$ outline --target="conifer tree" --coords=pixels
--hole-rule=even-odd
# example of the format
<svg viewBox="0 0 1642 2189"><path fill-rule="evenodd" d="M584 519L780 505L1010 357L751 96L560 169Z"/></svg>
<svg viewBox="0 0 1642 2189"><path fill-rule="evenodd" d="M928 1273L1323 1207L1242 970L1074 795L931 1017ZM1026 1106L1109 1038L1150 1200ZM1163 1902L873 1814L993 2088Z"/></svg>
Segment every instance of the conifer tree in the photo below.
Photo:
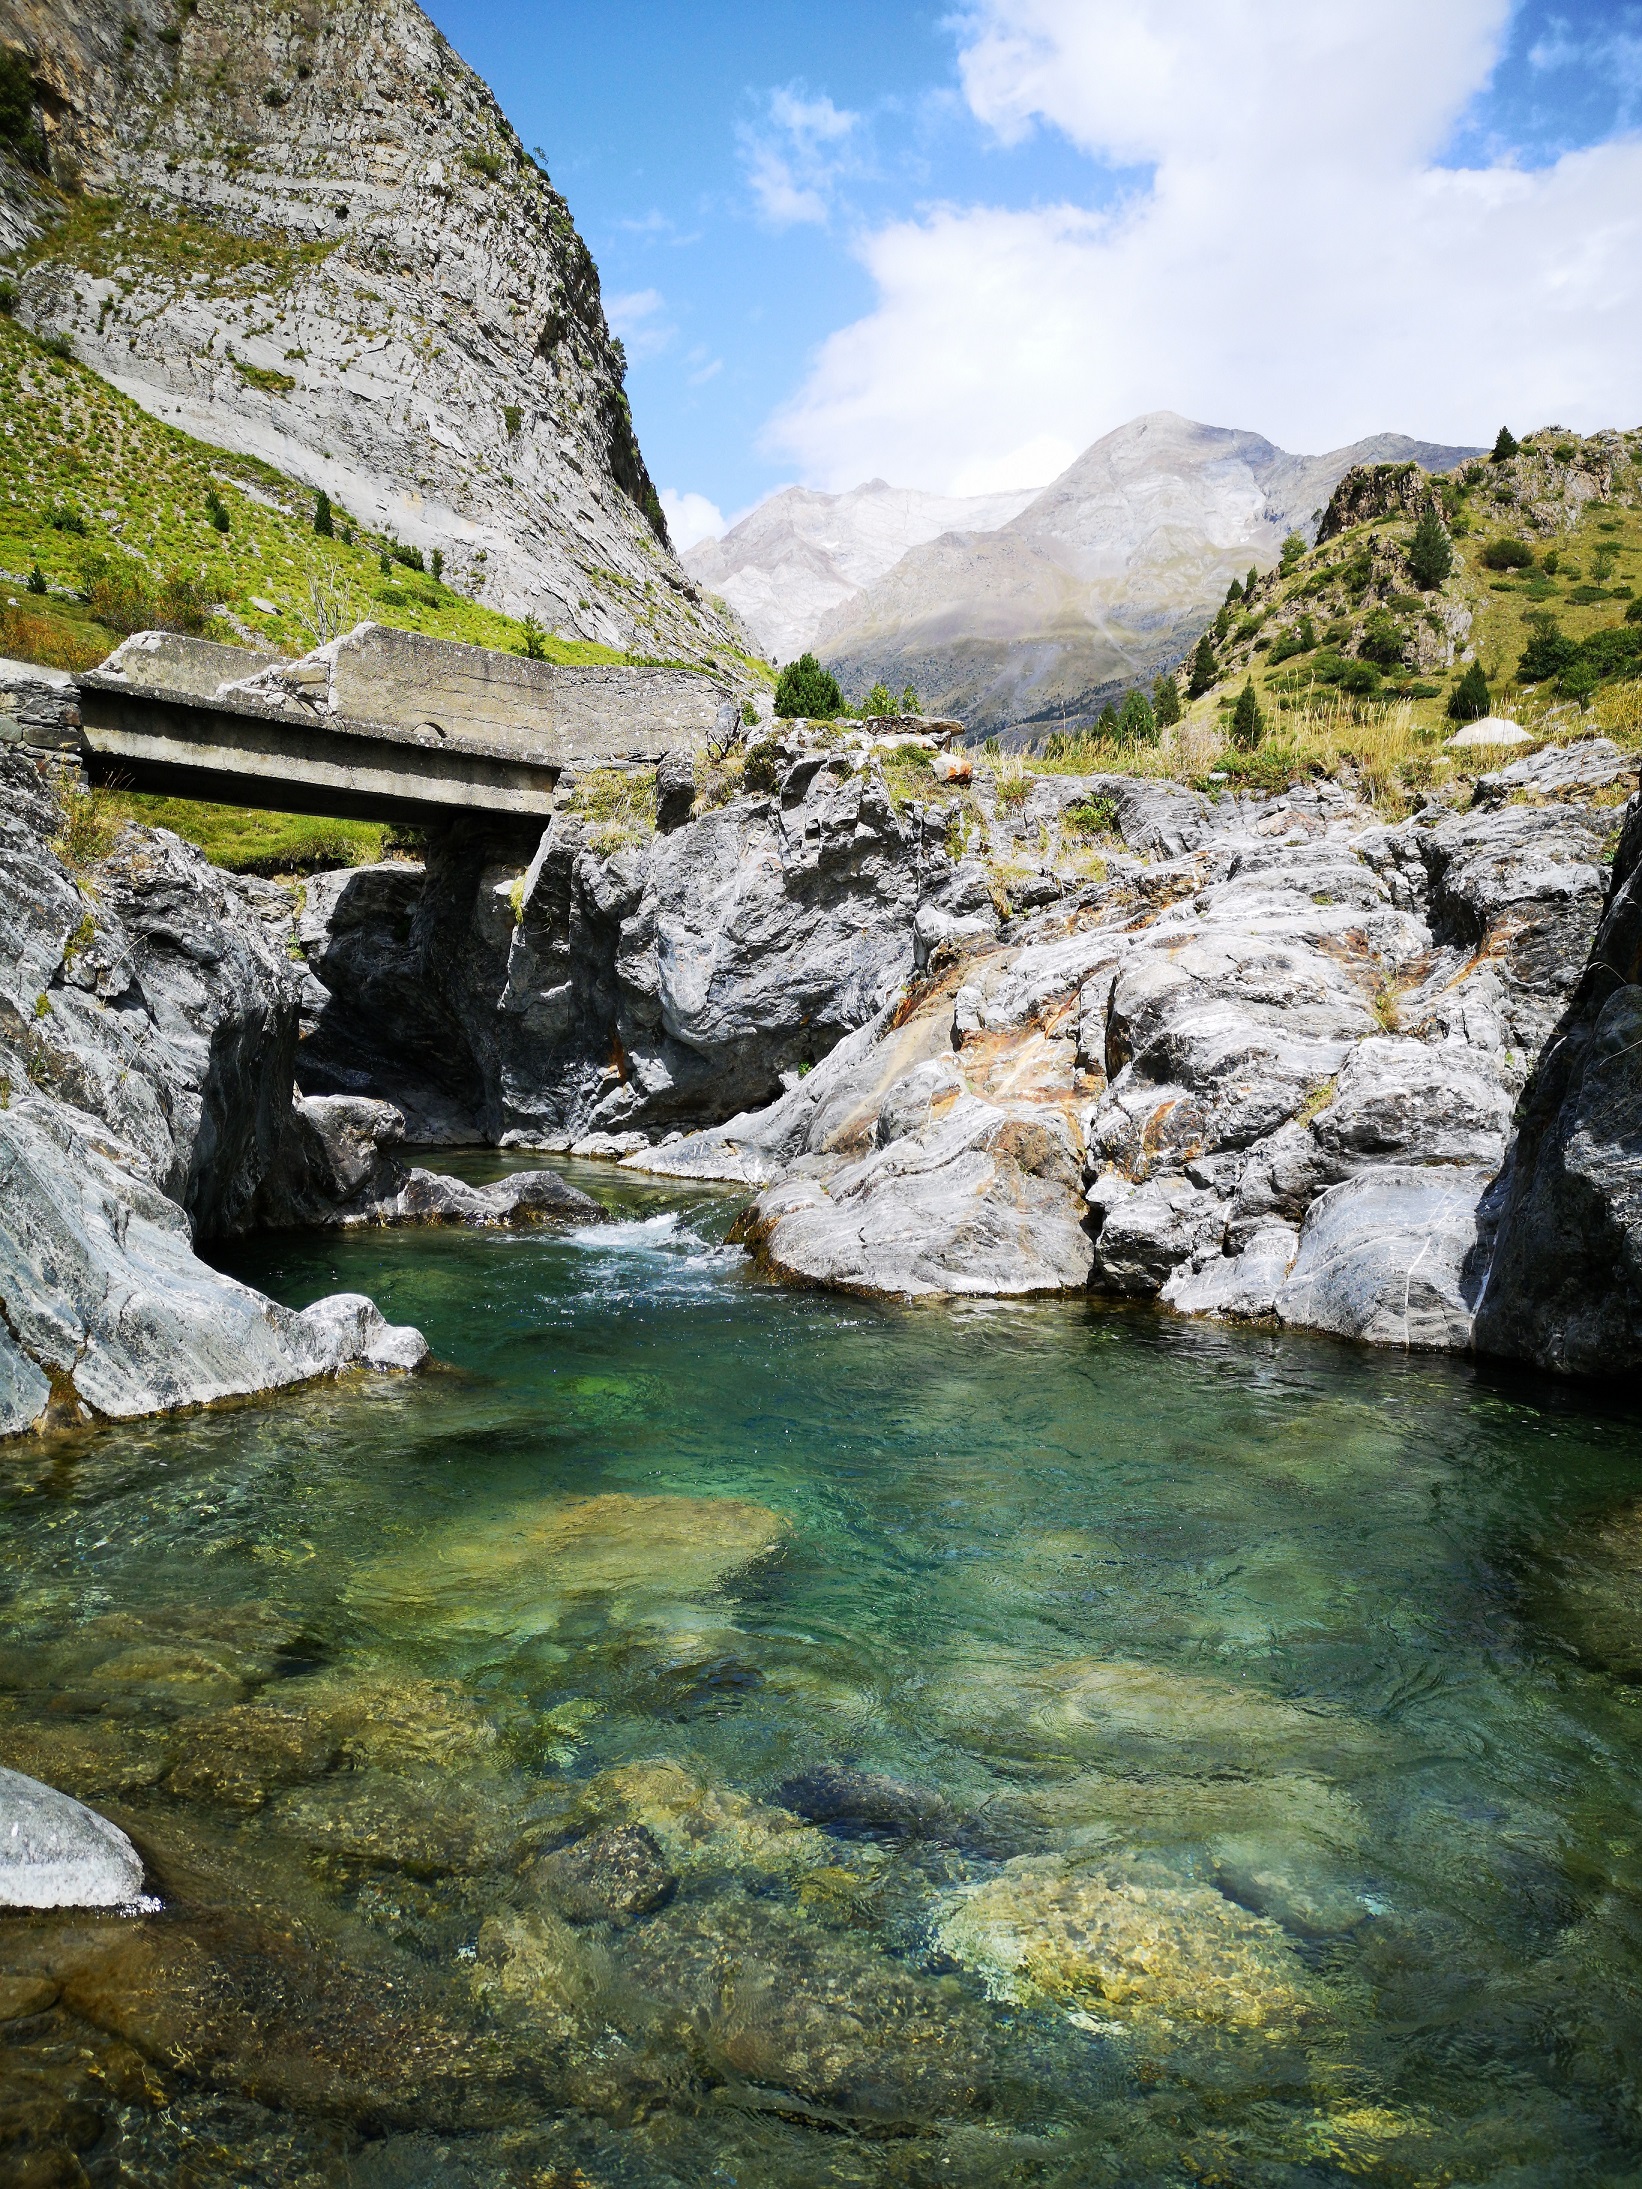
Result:
<svg viewBox="0 0 1642 2189"><path fill-rule="evenodd" d="M1244 583L1244 599L1252 603L1257 593L1259 581L1259 574L1257 568L1251 566Z"/></svg>
<svg viewBox="0 0 1642 2189"><path fill-rule="evenodd" d="M1423 591L1435 590L1445 582L1453 568L1453 551L1449 536L1436 512L1428 509L1418 521L1409 549L1410 569L1416 583Z"/></svg>
<svg viewBox="0 0 1642 2189"><path fill-rule="evenodd" d="M1492 701L1485 673L1479 660L1473 659L1449 696L1447 710L1450 717L1462 723L1481 720L1490 713Z"/></svg>
<svg viewBox="0 0 1642 2189"><path fill-rule="evenodd" d="M1117 710L1109 699L1103 707L1095 725L1096 736L1106 738L1116 738L1119 728L1119 719Z"/></svg>
<svg viewBox="0 0 1642 2189"><path fill-rule="evenodd" d="M1213 639L1209 633L1204 633L1194 653L1188 685L1188 698L1197 699L1211 689L1218 679L1218 665Z"/></svg>
<svg viewBox="0 0 1642 2189"><path fill-rule="evenodd" d="M1148 744L1156 740L1158 733L1157 718L1151 705L1142 691L1137 688L1127 694L1118 722L1118 732L1125 742L1133 744Z"/></svg>
<svg viewBox="0 0 1642 2189"><path fill-rule="evenodd" d="M1260 743L1265 724L1251 676L1238 698L1231 722L1231 740L1241 751L1251 751Z"/></svg>
<svg viewBox="0 0 1642 2189"><path fill-rule="evenodd" d="M1243 599L1243 588L1240 580L1233 576L1225 597L1225 605L1229 607Z"/></svg>
<svg viewBox="0 0 1642 2189"><path fill-rule="evenodd" d="M327 492L322 489L317 493L313 521L313 529L316 535L329 538L334 536L334 528L332 506Z"/></svg>
<svg viewBox="0 0 1642 2189"><path fill-rule="evenodd" d="M774 710L777 716L787 719L835 720L844 713L844 701L836 679L820 665L812 653L806 652L782 670L777 685Z"/></svg>
<svg viewBox="0 0 1642 2189"><path fill-rule="evenodd" d="M1490 460L1495 463L1504 462L1518 453L1520 445L1507 426L1501 426L1492 451Z"/></svg>
<svg viewBox="0 0 1642 2189"><path fill-rule="evenodd" d="M1178 681L1174 672L1169 672L1156 679L1153 691L1153 703L1157 722L1160 728L1166 728L1179 723L1182 713Z"/></svg>

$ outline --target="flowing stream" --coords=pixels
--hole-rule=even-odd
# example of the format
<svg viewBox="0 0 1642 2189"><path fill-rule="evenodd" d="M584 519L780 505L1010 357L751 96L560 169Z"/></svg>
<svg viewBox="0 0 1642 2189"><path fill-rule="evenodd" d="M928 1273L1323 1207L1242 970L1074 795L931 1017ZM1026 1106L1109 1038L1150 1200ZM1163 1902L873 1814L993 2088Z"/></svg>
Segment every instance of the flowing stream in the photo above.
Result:
<svg viewBox="0 0 1642 2189"><path fill-rule="evenodd" d="M734 1200L566 1164L613 1218L572 1232L415 1231L260 1239L228 1266L292 1304L355 1288L429 1335L439 1369L8 1450L0 1598L0 1759L94 1801L139 1843L156 1904L138 1912L0 1920L0 2147L42 2183L805 2189L818 2185L1636 2184L1642 2153L1642 1413L1621 1394L1072 1302L903 1308L775 1286L723 1244Z"/></svg>

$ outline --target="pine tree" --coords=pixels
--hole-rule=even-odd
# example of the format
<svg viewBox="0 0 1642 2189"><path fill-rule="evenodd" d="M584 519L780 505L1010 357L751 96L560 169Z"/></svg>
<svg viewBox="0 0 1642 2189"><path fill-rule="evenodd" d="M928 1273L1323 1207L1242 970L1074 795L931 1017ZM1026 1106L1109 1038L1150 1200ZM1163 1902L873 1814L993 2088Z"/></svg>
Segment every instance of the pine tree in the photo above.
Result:
<svg viewBox="0 0 1642 2189"><path fill-rule="evenodd" d="M1252 603L1257 593L1259 581L1259 574L1257 568L1251 567L1244 583L1244 596L1245 600Z"/></svg>
<svg viewBox="0 0 1642 2189"><path fill-rule="evenodd" d="M1243 587L1241 581L1234 576L1228 588L1225 598L1225 606L1229 608L1233 604L1241 602L1243 595Z"/></svg>
<svg viewBox="0 0 1642 2189"><path fill-rule="evenodd" d="M1157 722L1160 728L1171 727L1180 721L1182 711L1177 677L1172 671L1159 677L1154 684L1153 701Z"/></svg>
<svg viewBox="0 0 1642 2189"><path fill-rule="evenodd" d="M786 719L833 720L844 714L844 702L840 688L831 673L822 668L813 654L806 652L782 670L777 685L774 710L777 716Z"/></svg>
<svg viewBox="0 0 1642 2189"><path fill-rule="evenodd" d="M1232 741L1241 751L1251 751L1258 745L1264 732L1265 724L1251 676L1240 694L1232 717L1231 730Z"/></svg>
<svg viewBox="0 0 1642 2189"><path fill-rule="evenodd" d="M1463 724L1483 719L1490 713L1492 702L1485 674L1480 661L1473 659L1448 697L1447 712L1451 718Z"/></svg>
<svg viewBox="0 0 1642 2189"><path fill-rule="evenodd" d="M1158 722L1152 707L1143 692L1137 688L1130 691L1125 700L1118 722L1118 732L1125 742L1133 744L1149 744L1156 740L1158 733Z"/></svg>
<svg viewBox="0 0 1642 2189"><path fill-rule="evenodd" d="M1492 451L1490 460L1495 463L1504 462L1518 453L1520 445L1507 426L1501 426Z"/></svg>
<svg viewBox="0 0 1642 2189"><path fill-rule="evenodd" d="M1114 738L1118 735L1119 719L1115 706L1109 699L1103 707L1095 725L1095 735L1104 738Z"/></svg>
<svg viewBox="0 0 1642 2189"><path fill-rule="evenodd" d="M313 519L313 529L316 535L329 538L334 536L334 529L332 507L328 494L322 489L317 494Z"/></svg>
<svg viewBox="0 0 1642 2189"><path fill-rule="evenodd" d="M1218 665L1213 638L1206 632L1200 640L1194 654L1188 685L1188 697L1195 700L1210 690L1218 680Z"/></svg>
<svg viewBox="0 0 1642 2189"><path fill-rule="evenodd" d="M1446 581L1453 567L1453 550L1449 536L1437 512L1427 509L1418 522L1409 549L1409 564L1415 583L1424 591L1435 590Z"/></svg>

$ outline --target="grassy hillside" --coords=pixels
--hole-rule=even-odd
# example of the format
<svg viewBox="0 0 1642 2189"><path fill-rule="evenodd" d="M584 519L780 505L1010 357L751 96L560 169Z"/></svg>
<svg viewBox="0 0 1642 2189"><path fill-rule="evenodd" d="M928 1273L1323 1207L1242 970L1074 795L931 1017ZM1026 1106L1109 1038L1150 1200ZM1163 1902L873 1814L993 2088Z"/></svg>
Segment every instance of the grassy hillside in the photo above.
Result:
<svg viewBox="0 0 1642 2189"><path fill-rule="evenodd" d="M1463 719L1452 711L1456 687L1473 655L1484 671L1490 707L1538 736L1566 736L1587 728L1642 748L1642 621L1642 522L1642 433L1579 438L1555 430L1530 437L1508 463L1477 463L1440 483L1398 467L1350 475L1342 485L1343 514L1367 513L1225 606L1213 629L1214 683L1185 709L1181 723L1149 742L1098 734L1050 739L1026 764L1038 768L1120 767L1195 781L1276 788L1305 775L1354 771L1370 794L1399 810L1418 791L1498 765L1500 755L1448 748ZM1420 584L1408 560L1419 502L1440 511L1454 559L1441 585ZM1233 728L1236 702L1251 683L1260 717L1258 736L1239 742ZM1184 698L1193 656L1178 675Z"/></svg>
<svg viewBox="0 0 1642 2189"><path fill-rule="evenodd" d="M73 670L94 666L133 629L164 625L293 654L364 620L567 663L608 663L634 659L598 645L555 638L474 602L427 572L395 559L397 543L333 509L331 537L315 533L315 494L257 460L212 448L155 419L85 367L36 340L11 318L0 313L0 654ZM394 838L382 827L126 795L117 810L183 834L229 868L273 873L377 858Z"/></svg>

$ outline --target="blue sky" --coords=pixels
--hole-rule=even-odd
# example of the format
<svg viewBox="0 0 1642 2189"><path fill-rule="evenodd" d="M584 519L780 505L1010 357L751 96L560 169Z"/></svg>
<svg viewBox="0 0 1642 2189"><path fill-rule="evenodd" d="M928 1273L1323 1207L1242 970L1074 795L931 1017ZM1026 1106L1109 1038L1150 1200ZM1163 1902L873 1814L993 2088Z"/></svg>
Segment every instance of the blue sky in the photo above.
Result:
<svg viewBox="0 0 1642 2189"><path fill-rule="evenodd" d="M1148 0L992 0L963 18L950 9L841 0L823 8L726 0L435 0L430 12L460 52L491 84L527 147L538 147L599 262L609 314L628 344L633 412L653 475L671 495L699 495L729 517L795 476L836 487L874 468L902 482L949 488L1014 483L1154 402L1273 432L1342 440L1363 429L1375 383L1328 406L1270 383L1266 418L1239 414L1266 397L1245 338L1184 379L1160 330L1160 310L1082 216L1145 217L1149 194L1184 152L1155 127L1131 148L1104 103L1126 29L1145 26ZM1506 0L1437 0L1472 16L1464 49L1427 55L1419 7L1376 6L1363 20L1387 73L1448 71L1450 118L1423 165L1543 171L1572 151L1625 139L1642 121L1642 5L1531 4L1506 17ZM1402 369L1378 385L1404 412L1376 423L1432 432L1462 422L1453 400ZM1536 362L1533 395L1568 385L1565 422L1576 424L1583 377L1593 399L1616 400L1611 358L1591 376L1570 365L1568 327L1555 357ZM984 324L974 345L940 301L943 280L1012 321L1009 343ZM1252 80L1296 111L1315 95L1277 43ZM1120 372L1119 307L1157 331L1157 360ZM1186 15L1205 9L1201 62L1171 63L1225 78L1212 0L1153 0ZM1025 303L998 284L1012 236L1043 264ZM1032 306L1064 284L1088 299L1084 328ZM1178 230L1130 241L1158 264L1186 247ZM1635 332L1629 317L1604 337L1612 348ZM1625 186L1630 170L1601 178L1610 196ZM1097 362L1080 384L1079 340ZM1194 86L1185 78L1172 103L1183 114ZM1266 184L1248 165L1253 203Z"/></svg>

